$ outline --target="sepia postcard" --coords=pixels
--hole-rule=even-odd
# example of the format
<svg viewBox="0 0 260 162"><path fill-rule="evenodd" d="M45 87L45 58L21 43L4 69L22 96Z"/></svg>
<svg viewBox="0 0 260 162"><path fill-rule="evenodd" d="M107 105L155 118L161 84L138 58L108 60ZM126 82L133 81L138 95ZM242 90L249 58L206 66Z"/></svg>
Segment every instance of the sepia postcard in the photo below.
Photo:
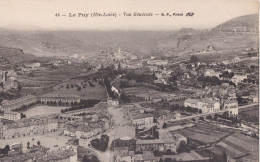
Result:
<svg viewBox="0 0 260 162"><path fill-rule="evenodd" d="M200 162L259 162L259 0L0 0L0 162Z"/></svg>

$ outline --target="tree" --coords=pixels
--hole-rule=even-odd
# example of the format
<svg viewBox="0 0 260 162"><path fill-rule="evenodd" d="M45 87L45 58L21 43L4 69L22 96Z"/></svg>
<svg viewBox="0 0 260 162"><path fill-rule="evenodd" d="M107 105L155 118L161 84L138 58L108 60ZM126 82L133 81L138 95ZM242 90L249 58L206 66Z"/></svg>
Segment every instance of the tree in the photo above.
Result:
<svg viewBox="0 0 260 162"><path fill-rule="evenodd" d="M30 142L28 140L27 145L27 149L30 149Z"/></svg>
<svg viewBox="0 0 260 162"><path fill-rule="evenodd" d="M39 147L41 145L40 141L38 141L37 144Z"/></svg>
<svg viewBox="0 0 260 162"><path fill-rule="evenodd" d="M227 162L227 155L225 151L223 153L222 160L223 158L223 162Z"/></svg>
<svg viewBox="0 0 260 162"><path fill-rule="evenodd" d="M164 122L163 126L162 126L164 129L167 128L167 124Z"/></svg>
<svg viewBox="0 0 260 162"><path fill-rule="evenodd" d="M172 162L172 158L165 158L164 162Z"/></svg>
<svg viewBox="0 0 260 162"><path fill-rule="evenodd" d="M213 118L211 117L213 116L210 115L206 116L206 118L207 119L211 120Z"/></svg>
<svg viewBox="0 0 260 162"><path fill-rule="evenodd" d="M186 143L183 139L180 143L180 144L177 150L178 153L187 152L188 150L188 148Z"/></svg>
<svg viewBox="0 0 260 162"><path fill-rule="evenodd" d="M19 82L17 87L18 91L21 91L22 90L22 86Z"/></svg>
<svg viewBox="0 0 260 162"><path fill-rule="evenodd" d="M96 156L94 155L84 155L83 160L81 161L86 162L100 162Z"/></svg>
<svg viewBox="0 0 260 162"><path fill-rule="evenodd" d="M197 56L193 55L190 57L190 62L198 62L199 60Z"/></svg>
<svg viewBox="0 0 260 162"><path fill-rule="evenodd" d="M23 113L21 113L21 118L26 118L26 115Z"/></svg>
<svg viewBox="0 0 260 162"><path fill-rule="evenodd" d="M118 66L118 70L121 70L121 63L119 61Z"/></svg>
<svg viewBox="0 0 260 162"><path fill-rule="evenodd" d="M9 150L10 152L10 147L11 146L7 145L2 149L2 153L4 154L8 154Z"/></svg>

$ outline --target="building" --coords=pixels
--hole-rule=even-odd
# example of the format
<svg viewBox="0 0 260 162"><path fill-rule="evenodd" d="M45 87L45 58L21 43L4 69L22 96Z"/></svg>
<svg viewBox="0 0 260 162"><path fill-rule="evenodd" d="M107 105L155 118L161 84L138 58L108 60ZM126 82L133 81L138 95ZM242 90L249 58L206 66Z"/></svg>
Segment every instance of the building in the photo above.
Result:
<svg viewBox="0 0 260 162"><path fill-rule="evenodd" d="M120 150L135 151L136 147L136 140L135 138L125 137L121 137L123 138L119 138L113 141L112 142L111 146L112 150Z"/></svg>
<svg viewBox="0 0 260 162"><path fill-rule="evenodd" d="M160 134L160 138L159 139L149 140L137 140L136 143L136 151L154 151L156 150L161 152L165 152L169 151L174 152L176 153L181 141L185 141L183 142L187 143L187 138L179 134L172 134L169 132L166 134Z"/></svg>
<svg viewBox="0 0 260 162"><path fill-rule="evenodd" d="M123 107L127 110L127 114L126 115L130 118L132 125L140 127L149 127L153 125L153 115L154 114L145 112L145 108L141 106L138 104L127 104Z"/></svg>
<svg viewBox="0 0 260 162"><path fill-rule="evenodd" d="M37 102L37 97L33 95L29 95L13 100L4 100L2 103L1 110L4 111L8 111L20 108L23 106L28 106Z"/></svg>
<svg viewBox="0 0 260 162"><path fill-rule="evenodd" d="M39 135L48 133L52 132L56 132L58 129L58 120L56 119L52 116L47 116L49 117L40 117L28 118L13 122L14 123L11 123L3 125L4 124L0 122L0 139L9 139L22 137L34 135Z"/></svg>
<svg viewBox="0 0 260 162"><path fill-rule="evenodd" d="M237 85L239 84L237 83L244 81L242 80L247 79L247 75L239 75L235 74L231 79L231 81Z"/></svg>
<svg viewBox="0 0 260 162"><path fill-rule="evenodd" d="M168 60L149 60L146 62L150 65L162 66L166 66L168 64Z"/></svg>
<svg viewBox="0 0 260 162"><path fill-rule="evenodd" d="M4 114L4 119L16 121L16 120L20 120L21 118L21 113L17 112L9 111L5 111Z"/></svg>
<svg viewBox="0 0 260 162"><path fill-rule="evenodd" d="M76 162L77 160L77 152L75 149L71 148L60 148L57 150L51 151L48 149L41 146L36 146L34 145L28 152L24 153L14 154L10 154L7 156L0 157L0 161L7 162L21 162L19 161L30 162L72 162Z"/></svg>
<svg viewBox="0 0 260 162"><path fill-rule="evenodd" d="M87 124L82 122L71 122L66 125L64 130L63 135L68 136L80 138L85 139L89 139L101 133L102 133L108 129L107 125L105 125L109 122L106 123L101 121L99 122L91 123Z"/></svg>
<svg viewBox="0 0 260 162"><path fill-rule="evenodd" d="M119 106L119 101L117 99L113 99L109 97L107 100L107 105L110 107L114 107Z"/></svg>
<svg viewBox="0 0 260 162"><path fill-rule="evenodd" d="M72 94L62 94L52 93L48 93L50 94L46 94L42 96L41 97L41 102L46 104L53 103L59 104L60 103L69 104L76 103L80 103L80 96Z"/></svg>
<svg viewBox="0 0 260 162"><path fill-rule="evenodd" d="M204 76L208 76L213 77L214 76L219 78L220 73L216 72L212 69L209 69L205 71Z"/></svg>
<svg viewBox="0 0 260 162"><path fill-rule="evenodd" d="M61 149L50 152L49 152L40 158L39 157L38 161L45 162L76 162L77 160L77 151L72 149L73 148L66 149L68 148L61 148Z"/></svg>
<svg viewBox="0 0 260 162"><path fill-rule="evenodd" d="M202 111L202 113L215 112L220 110L220 103L214 100L204 98L202 99L188 99L184 101L184 105L185 107L189 107L196 108Z"/></svg>
<svg viewBox="0 0 260 162"><path fill-rule="evenodd" d="M143 153L135 154L135 152L133 151L121 150L117 150L115 151L114 152L114 157L113 161L116 162L155 162L156 160L152 152L148 151L144 151Z"/></svg>
<svg viewBox="0 0 260 162"><path fill-rule="evenodd" d="M226 100L228 101L224 101L223 109L237 108L238 106L238 101L234 100Z"/></svg>
<svg viewBox="0 0 260 162"><path fill-rule="evenodd" d="M139 127L146 126L151 126L153 123L153 115L149 114L135 114L137 115L132 115L130 118L132 122L132 124Z"/></svg>

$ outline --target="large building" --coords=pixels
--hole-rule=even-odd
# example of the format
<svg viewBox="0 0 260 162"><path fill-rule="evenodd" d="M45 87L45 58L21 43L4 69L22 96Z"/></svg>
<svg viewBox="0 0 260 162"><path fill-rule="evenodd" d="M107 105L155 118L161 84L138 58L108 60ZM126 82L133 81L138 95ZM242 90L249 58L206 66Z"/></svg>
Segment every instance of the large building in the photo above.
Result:
<svg viewBox="0 0 260 162"><path fill-rule="evenodd" d="M132 125L139 127L149 127L153 125L153 119L154 121L153 114L151 113L144 112L144 110L145 108L140 106L139 104L127 104L129 105L124 105L125 109L127 109L127 113L126 115L130 118Z"/></svg>
<svg viewBox="0 0 260 162"><path fill-rule="evenodd" d="M67 123L64 130L63 135L68 136L80 138L85 139L89 139L99 134L104 132L104 131L108 130L109 126L109 122L108 120L105 122L101 120L100 120L96 122L88 122L88 124L87 124L83 122L78 122L78 121Z"/></svg>
<svg viewBox="0 0 260 162"><path fill-rule="evenodd" d="M8 111L20 108L23 106L27 106L31 104L33 104L37 102L37 97L32 95L28 95L17 99L11 100L4 100L2 103L1 110L4 111Z"/></svg>
<svg viewBox="0 0 260 162"><path fill-rule="evenodd" d="M4 119L16 121L16 120L20 120L21 118L21 113L17 112L9 111L5 111L4 114Z"/></svg>
<svg viewBox="0 0 260 162"><path fill-rule="evenodd" d="M133 125L140 127L145 126L149 126L153 125L153 115L149 114L138 114L131 116L131 120Z"/></svg>
<svg viewBox="0 0 260 162"><path fill-rule="evenodd" d="M17 138L27 136L42 134L45 134L50 132L54 132L58 130L58 120L53 118L54 117L50 116L48 117L39 117L24 119L17 121L16 121L13 123L2 125L4 124L0 122L0 139L6 139Z"/></svg>
<svg viewBox="0 0 260 162"><path fill-rule="evenodd" d="M46 104L53 103L65 103L69 104L74 103L79 103L80 101L80 96L72 94L62 94L52 93L48 93L50 94L46 94L42 96L41 97L41 102Z"/></svg>
<svg viewBox="0 0 260 162"><path fill-rule="evenodd" d="M227 100L225 101L224 102L223 109L236 108L238 107L238 101L234 100Z"/></svg>
<svg viewBox="0 0 260 162"><path fill-rule="evenodd" d="M167 134L163 134L159 139L149 140L137 140L136 143L136 151L154 151L156 150L162 152L166 152L170 150L171 152L175 152L176 153L179 146L182 140L183 141L186 143L187 143L187 138L179 134L172 134L168 132Z"/></svg>
<svg viewBox="0 0 260 162"><path fill-rule="evenodd" d="M152 152L148 151L145 151L141 153L137 154L136 155L134 151L121 150L118 150L114 151L113 161L116 162L155 162L156 160Z"/></svg>
<svg viewBox="0 0 260 162"><path fill-rule="evenodd" d="M112 140L111 149L114 150L120 150L135 151L136 147L136 140L135 138L125 137L121 137L123 138L119 138L113 141Z"/></svg>
<svg viewBox="0 0 260 162"><path fill-rule="evenodd" d="M214 100L204 98L202 99L188 99L184 101L184 105L185 107L189 107L196 108L202 111L202 113L206 113L219 111L220 109L220 103Z"/></svg>

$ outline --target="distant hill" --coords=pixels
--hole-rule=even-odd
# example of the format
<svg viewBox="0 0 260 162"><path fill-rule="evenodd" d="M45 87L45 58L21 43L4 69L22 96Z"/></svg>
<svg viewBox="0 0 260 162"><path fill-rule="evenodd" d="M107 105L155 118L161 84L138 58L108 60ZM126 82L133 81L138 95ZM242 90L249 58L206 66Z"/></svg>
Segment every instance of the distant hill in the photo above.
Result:
<svg viewBox="0 0 260 162"><path fill-rule="evenodd" d="M177 55L179 54L184 55L198 53L207 50L208 47L212 47L215 52L230 53L240 51L246 48L258 47L258 34L251 34L258 32L258 15L248 15L232 19L219 25L212 29L206 30L197 30L190 28L184 28L177 31L34 31L25 31L9 30L0 28L0 46L22 49L24 53L39 56L66 56L75 54L89 56L93 56L104 51L116 52L119 47L125 51L131 52L139 56L146 56Z"/></svg>
<svg viewBox="0 0 260 162"><path fill-rule="evenodd" d="M216 50L207 53L217 54L219 55L220 53L225 54L239 54L243 50L247 48L258 48L259 35L258 34L258 15L254 14L252 15L247 15L232 19L221 24L212 29L202 31L198 33L191 36L187 34L188 39L180 40L178 46L179 50L185 51L185 53L194 54L203 54L203 51L207 50L207 47L211 46Z"/></svg>
<svg viewBox="0 0 260 162"><path fill-rule="evenodd" d="M212 30L225 31L235 31L240 32L238 31L245 32L258 32L259 20L258 14L254 14L250 15L247 15L235 18L232 19L224 23L219 25L215 28Z"/></svg>
<svg viewBox="0 0 260 162"><path fill-rule="evenodd" d="M36 59L36 57L32 55L26 54L25 55L22 49L6 47L0 47L0 69L2 69L4 67L17 64L18 63L22 63L29 62L35 59Z"/></svg>

